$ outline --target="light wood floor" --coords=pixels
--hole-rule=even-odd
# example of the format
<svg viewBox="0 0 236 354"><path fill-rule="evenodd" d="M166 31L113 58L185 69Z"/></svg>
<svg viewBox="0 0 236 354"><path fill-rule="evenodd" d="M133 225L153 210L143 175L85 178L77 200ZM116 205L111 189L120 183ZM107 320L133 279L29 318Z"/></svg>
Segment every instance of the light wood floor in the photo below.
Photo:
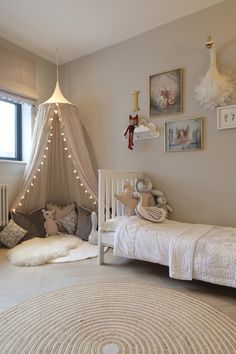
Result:
<svg viewBox="0 0 236 354"><path fill-rule="evenodd" d="M96 258L76 262L60 264L51 264L35 267L16 267L11 265L6 257L7 249L0 249L0 311L6 309L44 293L63 288L86 283L111 282L135 282L154 285L154 286L174 289L211 305L232 319L236 322L236 289L210 284L198 281L192 281L192 282L175 280L168 277L168 268L160 265L139 261L134 261L113 257L111 249L106 253L105 260L108 264L98 267Z"/></svg>

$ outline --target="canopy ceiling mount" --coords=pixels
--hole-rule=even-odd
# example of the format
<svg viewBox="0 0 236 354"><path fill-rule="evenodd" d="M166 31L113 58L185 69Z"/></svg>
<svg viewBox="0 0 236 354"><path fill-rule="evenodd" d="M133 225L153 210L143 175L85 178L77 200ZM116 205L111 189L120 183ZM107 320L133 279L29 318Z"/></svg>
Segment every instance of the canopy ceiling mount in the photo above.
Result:
<svg viewBox="0 0 236 354"><path fill-rule="evenodd" d="M56 48L56 74L57 78L56 85L54 91L52 95L48 100L43 103L45 104L58 103L69 104L73 104L65 98L61 90L59 83L59 77L58 70L59 66L58 53L58 48Z"/></svg>

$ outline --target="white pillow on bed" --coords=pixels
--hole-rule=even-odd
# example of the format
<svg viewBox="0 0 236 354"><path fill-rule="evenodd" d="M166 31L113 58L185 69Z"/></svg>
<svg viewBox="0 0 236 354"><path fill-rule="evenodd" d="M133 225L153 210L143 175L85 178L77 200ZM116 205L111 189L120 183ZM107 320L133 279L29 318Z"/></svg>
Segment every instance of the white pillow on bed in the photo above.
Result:
<svg viewBox="0 0 236 354"><path fill-rule="evenodd" d="M103 223L103 224L100 231L103 232L115 232L121 221L128 217L126 216L119 216L121 217L117 217L110 219Z"/></svg>

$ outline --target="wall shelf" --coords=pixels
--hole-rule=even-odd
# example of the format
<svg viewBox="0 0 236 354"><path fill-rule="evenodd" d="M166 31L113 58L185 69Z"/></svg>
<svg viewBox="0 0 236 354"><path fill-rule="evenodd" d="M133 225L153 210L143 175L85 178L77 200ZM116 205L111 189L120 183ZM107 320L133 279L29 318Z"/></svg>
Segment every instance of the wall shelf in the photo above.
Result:
<svg viewBox="0 0 236 354"><path fill-rule="evenodd" d="M157 126L155 123L145 120L147 119L141 118L139 120L139 126L135 128L134 133L134 140L140 140L157 138L160 136L160 132L158 131ZM127 136L123 136L125 141L127 142L128 138L128 134Z"/></svg>

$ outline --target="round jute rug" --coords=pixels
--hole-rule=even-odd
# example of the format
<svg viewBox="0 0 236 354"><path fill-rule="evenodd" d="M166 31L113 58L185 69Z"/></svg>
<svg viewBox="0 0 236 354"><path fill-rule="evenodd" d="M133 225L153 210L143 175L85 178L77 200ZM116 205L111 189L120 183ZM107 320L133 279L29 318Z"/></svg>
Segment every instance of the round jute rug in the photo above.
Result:
<svg viewBox="0 0 236 354"><path fill-rule="evenodd" d="M111 354L132 353L157 354L161 353L212 354L235 353L236 345L236 324L228 318L210 306L175 291L142 284L116 283L82 285L53 292L24 303L4 312L0 316L0 354L33 354L76 353L87 354L92 353Z"/></svg>

